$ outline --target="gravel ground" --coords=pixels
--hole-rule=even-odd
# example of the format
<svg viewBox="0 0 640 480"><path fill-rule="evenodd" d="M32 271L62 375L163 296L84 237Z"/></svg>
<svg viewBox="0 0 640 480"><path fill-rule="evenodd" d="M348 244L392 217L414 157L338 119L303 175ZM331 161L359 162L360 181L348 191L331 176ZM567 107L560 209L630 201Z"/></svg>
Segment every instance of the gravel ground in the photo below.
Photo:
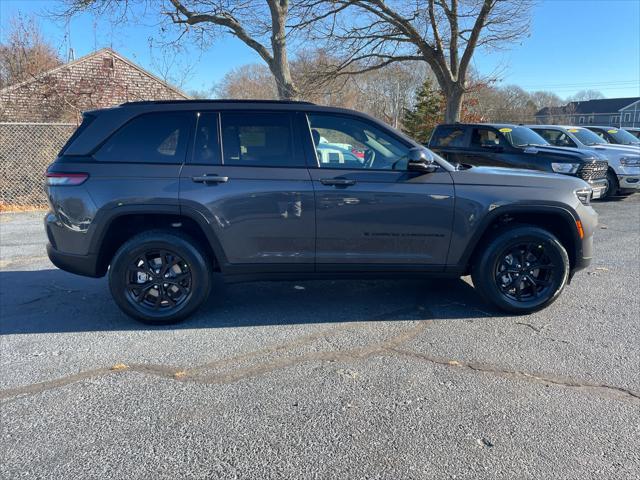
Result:
<svg viewBox="0 0 640 480"><path fill-rule="evenodd" d="M556 303L542 312L522 317L501 316L479 301L467 279L452 281L326 281L216 285L208 305L192 319L173 328L141 326L121 314L110 298L105 279L86 279L55 269L45 257L41 213L0 214L0 386L1 478L257 478L417 478L505 478L629 479L640 478L640 195L594 205L602 222L596 237L596 256L591 267L577 275Z"/></svg>

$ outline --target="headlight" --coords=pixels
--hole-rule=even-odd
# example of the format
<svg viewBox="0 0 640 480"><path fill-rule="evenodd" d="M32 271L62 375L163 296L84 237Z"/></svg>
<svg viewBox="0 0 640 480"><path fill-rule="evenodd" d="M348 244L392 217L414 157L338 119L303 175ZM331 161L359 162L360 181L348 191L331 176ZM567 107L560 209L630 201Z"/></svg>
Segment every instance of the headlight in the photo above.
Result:
<svg viewBox="0 0 640 480"><path fill-rule="evenodd" d="M586 205L590 205L590 202L593 194L593 190L589 187L573 191L582 204Z"/></svg>
<svg viewBox="0 0 640 480"><path fill-rule="evenodd" d="M640 166L640 156L626 156L620 158L620 164L623 166L629 167L633 167Z"/></svg>
<svg viewBox="0 0 640 480"><path fill-rule="evenodd" d="M574 163L552 163L551 166L553 171L557 173L570 174L575 173L578 169L580 164Z"/></svg>

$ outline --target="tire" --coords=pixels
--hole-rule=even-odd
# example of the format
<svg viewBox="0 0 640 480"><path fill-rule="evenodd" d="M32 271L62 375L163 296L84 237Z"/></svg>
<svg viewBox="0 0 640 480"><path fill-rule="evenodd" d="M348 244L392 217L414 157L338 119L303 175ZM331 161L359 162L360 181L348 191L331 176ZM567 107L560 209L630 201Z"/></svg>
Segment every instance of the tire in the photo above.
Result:
<svg viewBox="0 0 640 480"><path fill-rule="evenodd" d="M606 179L608 184L607 188L601 198L601 200L608 199L618 194L619 186L616 174L610 168L607 172Z"/></svg>
<svg viewBox="0 0 640 480"><path fill-rule="evenodd" d="M123 312L137 320L147 324L164 325L179 322L194 313L207 299L210 289L210 275L208 258L191 238L171 232L160 230L155 230L142 233L133 237L122 245L114 255L109 270L109 284L111 293L116 303Z"/></svg>
<svg viewBox="0 0 640 480"><path fill-rule="evenodd" d="M478 257L472 267L472 279L475 288L486 301L501 310L517 314L525 314L541 310L555 301L566 285L570 271L569 257L564 247L554 235L542 228L531 226L517 226L499 232L487 242L486 248ZM533 267L540 264L538 269Z"/></svg>

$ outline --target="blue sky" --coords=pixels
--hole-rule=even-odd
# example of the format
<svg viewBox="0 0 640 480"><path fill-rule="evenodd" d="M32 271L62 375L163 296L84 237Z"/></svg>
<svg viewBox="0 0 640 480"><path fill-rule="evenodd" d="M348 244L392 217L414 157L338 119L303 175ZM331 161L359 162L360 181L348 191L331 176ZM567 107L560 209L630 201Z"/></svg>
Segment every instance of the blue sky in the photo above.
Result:
<svg viewBox="0 0 640 480"><path fill-rule="evenodd" d="M503 83L520 85L527 90L551 90L564 98L584 89L598 89L608 97L640 96L640 0L544 0L534 8L530 37L504 51L495 52L479 51L474 58L474 65L481 74L499 73ZM143 20L135 25L114 26L106 19L97 19L87 14L74 18L68 26L45 16L47 10L55 9L60 3L55 0L0 0L0 35L4 35L11 18L17 15L33 14L41 15L39 22L46 36L64 57L69 47L73 48L77 58L99 48L109 46L152 71L158 70L161 54L152 55L148 40L158 37L157 17L138 15ZM262 61L255 53L239 41L224 35L203 52L194 46L178 65L189 65L191 72L183 86L185 90L205 90L220 80L229 69L243 64Z"/></svg>

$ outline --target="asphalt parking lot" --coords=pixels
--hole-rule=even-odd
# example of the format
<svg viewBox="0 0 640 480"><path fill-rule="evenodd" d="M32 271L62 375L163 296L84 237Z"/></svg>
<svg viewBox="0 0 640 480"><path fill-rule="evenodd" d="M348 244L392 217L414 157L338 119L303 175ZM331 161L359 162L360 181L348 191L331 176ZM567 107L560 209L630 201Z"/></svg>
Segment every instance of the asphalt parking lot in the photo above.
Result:
<svg viewBox="0 0 640 480"><path fill-rule="evenodd" d="M531 316L511 317L493 312L478 299L468 281L329 281L216 285L207 307L188 322L167 329L143 326L123 316L111 300L105 279L87 279L56 270L46 258L40 212L0 215L0 340L1 478L342 478L346 479L503 478L631 479L640 475L640 194L630 197L594 204L602 222L596 237L596 257L591 267L577 275L554 306Z"/></svg>

